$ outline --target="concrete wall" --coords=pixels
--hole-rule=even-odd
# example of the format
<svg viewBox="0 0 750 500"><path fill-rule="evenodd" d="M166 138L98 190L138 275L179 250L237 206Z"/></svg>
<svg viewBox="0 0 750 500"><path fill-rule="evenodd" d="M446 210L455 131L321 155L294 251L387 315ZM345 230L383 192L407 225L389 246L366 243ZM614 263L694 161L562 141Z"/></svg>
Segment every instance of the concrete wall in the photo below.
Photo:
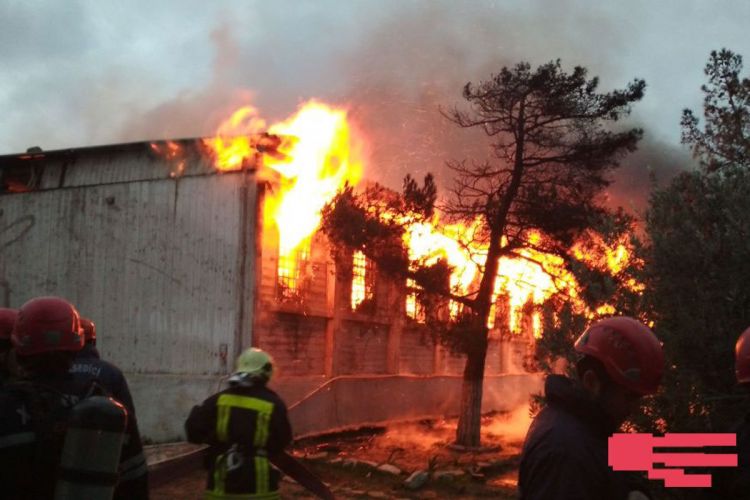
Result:
<svg viewBox="0 0 750 500"><path fill-rule="evenodd" d="M455 376L422 376L387 375L383 376L343 376L332 379L299 402L290 405L290 417L296 437L310 435L329 430L350 428L370 424L379 424L395 420L406 420L458 414L462 379ZM528 402L530 394L540 392L542 388L542 376L529 374L487 376L485 380L483 403L483 411L510 411ZM280 393L284 394L283 382L277 385Z"/></svg>
<svg viewBox="0 0 750 500"><path fill-rule="evenodd" d="M322 376L286 377L274 380L271 385L287 403L295 437L301 437L329 431L386 423L392 421L453 416L458 415L461 384L461 376L361 375L357 376L340 376L329 380ZM129 379L138 412L139 424L146 439L160 442L184 440L183 424L189 408L225 387L226 377L216 376L200 376L132 374ZM542 380L539 374L488 375L484 383L483 411L511 411L529 401L529 395L542 391ZM159 412L140 410L154 407L160 408ZM158 384L159 392L151 389Z"/></svg>

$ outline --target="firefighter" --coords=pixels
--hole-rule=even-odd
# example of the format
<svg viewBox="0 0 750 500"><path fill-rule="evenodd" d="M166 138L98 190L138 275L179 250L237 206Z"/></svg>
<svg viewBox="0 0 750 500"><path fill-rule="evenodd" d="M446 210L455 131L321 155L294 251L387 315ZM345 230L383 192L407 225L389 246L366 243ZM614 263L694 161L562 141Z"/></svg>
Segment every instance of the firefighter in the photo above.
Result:
<svg viewBox="0 0 750 500"><path fill-rule="evenodd" d="M148 486L147 467L137 422L135 408L127 382L121 370L113 364L100 358L96 345L96 327L93 321L87 318L80 318L84 339L84 346L77 354L70 370L73 379L84 385L95 383L101 386L107 394L123 404L128 412L128 433L130 437L123 446L119 481L115 494L115 499L142 499L148 497Z"/></svg>
<svg viewBox="0 0 750 500"><path fill-rule="evenodd" d="M121 370L116 366L108 361L102 360L96 346L96 327L94 322L86 318L81 318L81 325L84 335L84 346L76 356L70 371L75 377L90 378L98 382L116 399L125 405L129 413L129 417L135 418L135 408L127 382Z"/></svg>
<svg viewBox="0 0 750 500"><path fill-rule="evenodd" d="M5 385L0 392L0 487L5 499L51 499L56 485L57 469L65 434L65 423L70 409L79 399L77 395L83 393L84 387L74 387L67 373L75 355L83 346L83 337L80 331L78 313L72 305L63 299L46 297L31 300L20 308L11 337L16 356L24 381L18 381Z"/></svg>
<svg viewBox="0 0 750 500"><path fill-rule="evenodd" d="M729 492L727 498L745 499L750 497L750 414L749 412L742 422L735 429L737 442L738 468L730 471L727 475L731 477L728 481ZM735 374L738 383L750 392L750 328L747 328L737 340L735 348Z"/></svg>
<svg viewBox="0 0 750 500"><path fill-rule="evenodd" d="M576 380L555 374L548 376L545 383L545 405L530 426L523 448L519 473L519 497L524 500L554 500L571 498L586 500L647 498L647 483L638 481L635 477L614 471L608 466L607 440L638 407L641 396L656 393L663 374L664 358L660 342L650 329L635 319L627 317L609 317L594 323L575 341L575 349L579 356Z"/></svg>
<svg viewBox="0 0 750 500"><path fill-rule="evenodd" d="M269 464L273 463L322 498L334 498L326 486L283 451L292 442L292 430L288 419L286 406L279 396L266 386L273 373L273 360L267 353L258 349L252 348L243 352L237 359L236 370L229 380L229 388L210 397L200 405L193 408L185 424L188 441L196 443L206 443L210 445L207 457L208 472L206 499L280 499L278 488L280 474Z"/></svg>
<svg viewBox="0 0 750 500"><path fill-rule="evenodd" d="M11 362L10 358L11 344L11 334L17 315L17 310L6 308L0 308L0 387L11 377Z"/></svg>
<svg viewBox="0 0 750 500"><path fill-rule="evenodd" d="M26 302L19 310L11 338L20 372L20 379L4 386L0 391L0 498L15 500L45 500L53 497L59 473L60 454L65 440L68 417L73 407L84 398L99 394L97 385L88 379L75 378L69 371L76 355L85 344L79 316L75 307L66 300L56 297L39 297ZM99 463L107 462L102 449L86 450ZM119 493L114 498L146 498ZM137 439L131 431L126 434L125 441ZM66 479L81 482L83 478L70 477ZM121 459L120 466L124 465L120 450L116 450Z"/></svg>

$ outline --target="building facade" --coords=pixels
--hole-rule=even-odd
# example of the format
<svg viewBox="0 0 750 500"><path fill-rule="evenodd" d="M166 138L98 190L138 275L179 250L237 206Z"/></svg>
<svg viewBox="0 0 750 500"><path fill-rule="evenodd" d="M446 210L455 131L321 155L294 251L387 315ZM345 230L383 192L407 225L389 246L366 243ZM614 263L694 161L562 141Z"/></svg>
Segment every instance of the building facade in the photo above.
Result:
<svg viewBox="0 0 750 500"><path fill-rule="evenodd" d="M137 143L46 152L31 150L27 154L0 156L0 306L17 307L32 297L46 294L64 296L96 323L101 355L121 367L129 380L144 437L156 442L181 439L183 422L190 408L221 387L238 353L252 345L268 350L276 359L277 375L272 383L287 400L296 434L303 435L348 426L457 413L463 360L440 345L420 321L418 299L410 297L405 286L383 276L363 256L332 247L320 233L293 256L279 258L277 230L263 222L263 194L274 185L256 175L259 161L248 161L241 171L217 173L195 140L169 142L179 149L179 157L165 157L161 144ZM509 410L522 403L539 387L539 377L524 371L523 360L529 356L529 337L503 335L495 328L488 355L484 407L488 410Z"/></svg>

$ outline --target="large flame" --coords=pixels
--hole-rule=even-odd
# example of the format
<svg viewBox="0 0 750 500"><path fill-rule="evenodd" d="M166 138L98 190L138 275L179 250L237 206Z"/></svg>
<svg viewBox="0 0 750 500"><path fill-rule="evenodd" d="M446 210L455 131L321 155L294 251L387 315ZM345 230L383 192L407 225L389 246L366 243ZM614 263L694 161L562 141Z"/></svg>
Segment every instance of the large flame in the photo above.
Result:
<svg viewBox="0 0 750 500"><path fill-rule="evenodd" d="M266 196L265 223L279 228L279 260L294 260L294 254L308 252L311 236L320 225L321 210L345 184L356 185L363 174L362 141L352 130L345 110L334 108L317 101L309 101L301 106L295 115L284 121L267 126L253 107L242 107L220 126L215 137L202 141L213 157L215 166L220 171L238 170L247 167L251 158L263 158L258 164L277 173L273 191ZM577 295L578 285L572 275L566 271L561 258L527 248L519 250L516 258L501 257L493 294L493 305L503 295L508 307L507 330L513 333L529 330L537 337L541 332L541 316L533 306L541 304L553 294L563 292L582 305ZM475 293L488 250L477 242L475 235L482 225L479 219L467 224L441 224L436 216L432 221L410 222L404 237L410 257L415 264L430 265L443 258L452 268L450 284L453 294L470 297ZM576 257L606 269L615 276L632 259L625 241L609 247L599 240L596 245L604 251L593 252L591 246L579 245L573 250ZM269 135L278 139L275 150L263 155L262 140ZM409 294L406 311L414 317L420 315L415 295ZM365 290L365 268L354 280L354 284ZM365 297L363 292L352 296L352 308L362 302ZM456 317L460 310L458 303L450 302L451 317ZM642 290L642 285L632 280L628 283L634 291ZM495 327L494 305L487 326ZM530 236L532 244L543 236L532 232ZM611 312L609 305L590 314ZM300 270L290 269L283 270L295 279L294 273Z"/></svg>
<svg viewBox="0 0 750 500"><path fill-rule="evenodd" d="M523 321L524 310L527 305L540 305L555 293L565 292L575 299L577 287L574 277L564 269L562 257L524 248L518 251L519 257L515 258L504 257L500 259L498 274L495 284L495 298L502 293L508 297L508 328L511 333L519 333L524 326ZM539 311L532 311L531 316L531 329L534 336L538 338L541 334L541 317ZM533 245L542 236L537 233L531 233L530 238ZM490 317L490 322L494 322L494 317Z"/></svg>
<svg viewBox="0 0 750 500"><path fill-rule="evenodd" d="M516 252L518 257L504 257L500 259L492 300L495 305L501 295L507 298L507 330L514 334L529 330L536 338L541 335L541 313L533 307L542 304L554 294L566 293L581 310L585 312L585 306L578 293L579 286L573 275L565 269L563 259L559 256L536 251L531 248L523 248ZM413 223L404 236L412 260L425 265L433 264L439 259L444 259L453 269L450 280L453 293L468 296L477 289L480 272L486 261L487 248L476 243L474 236L481 223L477 220L470 224L457 224L441 226L436 223ZM574 248L574 255L579 259L601 267L614 275L620 272L632 258L625 241L612 246L606 245L603 241L598 240L586 246L579 245ZM605 305L587 314L613 314L613 306ZM542 237L539 233L533 232L528 236L532 246L537 245ZM407 303L407 312L413 317L416 309L414 296L409 298L411 302ZM488 327L495 327L496 308L494 304L488 321ZM631 279L627 284L635 291L642 290L642 285ZM451 316L455 316L460 309L456 303L450 303Z"/></svg>
<svg viewBox="0 0 750 500"><path fill-rule="evenodd" d="M246 161L257 153L257 135L265 130L266 122L258 116L257 110L251 106L244 106L234 112L228 119L221 123L215 136L203 140L204 145L208 148L214 159L214 166L221 171L232 171L242 169Z"/></svg>
<svg viewBox="0 0 750 500"><path fill-rule="evenodd" d="M302 105L294 116L282 122L273 124L266 129L266 123L250 105L239 109L218 128L216 136L203 141L213 157L215 167L222 172L242 169L250 158L263 151L259 146L263 131L280 138L280 143L272 154L264 155L262 165L278 173L278 183L266 197L265 206L266 223L276 226L279 232L279 253L281 258L289 257L307 242L320 223L322 208L346 182L355 186L360 180L362 171L361 142L352 132L345 110L337 109L313 100Z"/></svg>
<svg viewBox="0 0 750 500"><path fill-rule="evenodd" d="M313 234L320 224L322 209L346 183L356 185L361 178L362 168L361 145L353 135L347 119L346 111L332 108L318 101L310 101L302 106L296 115L288 120L271 126L268 131L283 138L279 150L284 157L266 157L264 165L278 172L282 179L280 189L267 197L266 212L274 221L280 232L280 255L288 255Z"/></svg>
<svg viewBox="0 0 750 500"><path fill-rule="evenodd" d="M431 222L417 222L409 224L404 235L404 240L408 248L410 260L415 264L430 266L434 264L439 260L445 261L453 270L450 276L450 288L452 293L462 296L467 296L478 276L481 258L481 250L473 242L473 236L479 225L479 220L468 226L461 224L448 224L442 226L435 220ZM419 315L415 295L410 295L407 300L406 309L409 316L416 319ZM461 306L457 302L451 301L449 305L449 310L451 318L455 319L461 310ZM411 289L416 285L412 281L408 285ZM480 260L475 260L478 255Z"/></svg>
<svg viewBox="0 0 750 500"><path fill-rule="evenodd" d="M478 218L470 225L455 224L442 227L427 223L414 224L410 227L405 236L411 259L423 264L429 265L442 258L453 268L450 283L453 293L466 296L475 291L480 274L480 268L484 266L488 249L476 243L474 236L481 222ZM570 285L571 276L561 277L562 262L559 257L544 254L523 248L520 252L522 258L501 258L495 283L492 301L494 305L501 293L508 296L509 331L517 333L522 323L521 318L523 310L527 303L541 304L553 294ZM540 335L541 322L537 312L532 317L533 334ZM452 302L450 308L451 316L455 317L461 307ZM495 309L493 305L488 324L491 328L495 326L494 321ZM558 271L557 279L551 272ZM531 239L539 237L533 234Z"/></svg>
<svg viewBox="0 0 750 500"><path fill-rule="evenodd" d="M429 222L418 222L410 225L405 233L404 238L408 245L410 260L425 265L431 265L443 258L453 269L450 279L451 290L457 293L466 294L477 277L478 269L476 262L472 261L472 252L464 246L468 240L465 235L473 230L462 225L448 225L441 227Z"/></svg>

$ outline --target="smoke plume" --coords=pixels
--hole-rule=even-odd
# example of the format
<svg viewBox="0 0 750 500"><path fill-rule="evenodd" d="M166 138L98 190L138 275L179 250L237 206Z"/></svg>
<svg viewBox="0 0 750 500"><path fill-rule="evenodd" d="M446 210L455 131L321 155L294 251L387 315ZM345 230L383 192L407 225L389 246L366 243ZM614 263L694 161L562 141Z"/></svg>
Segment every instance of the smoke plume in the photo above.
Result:
<svg viewBox="0 0 750 500"><path fill-rule="evenodd" d="M440 111L463 105L461 91L465 83L485 80L505 66L528 60L534 66L560 57L565 68L582 65L601 78L601 91L621 88L639 74L625 74L611 55L627 48L627 32L600 8L577 8L572 0L511 9L492 3L419 2L373 14L371 23L363 22L355 37L342 30L340 43L319 39L311 40L269 31L264 47L246 43L240 27L230 19L222 21L210 34L214 55L211 78L145 109L136 107L124 120L115 139L122 141L208 136L233 108L251 101L268 120L280 119L292 112L299 102L314 96L349 108L353 119L368 141L370 154L365 177L398 189L406 172L418 178L432 171L442 192L452 185L452 173L445 165L447 160L473 159L481 162L489 156L489 140L478 130L460 129L445 118ZM691 162L683 151L658 140L646 125L646 137L639 152L624 159L607 194L610 202L639 212L645 205L652 177L663 182ZM325 71L315 72L309 60L326 60ZM617 125L624 127L646 122L638 111L630 122ZM597 36L606 41L606 53L590 41ZM293 55L277 61L275 54ZM295 23L291 12L289 24Z"/></svg>

